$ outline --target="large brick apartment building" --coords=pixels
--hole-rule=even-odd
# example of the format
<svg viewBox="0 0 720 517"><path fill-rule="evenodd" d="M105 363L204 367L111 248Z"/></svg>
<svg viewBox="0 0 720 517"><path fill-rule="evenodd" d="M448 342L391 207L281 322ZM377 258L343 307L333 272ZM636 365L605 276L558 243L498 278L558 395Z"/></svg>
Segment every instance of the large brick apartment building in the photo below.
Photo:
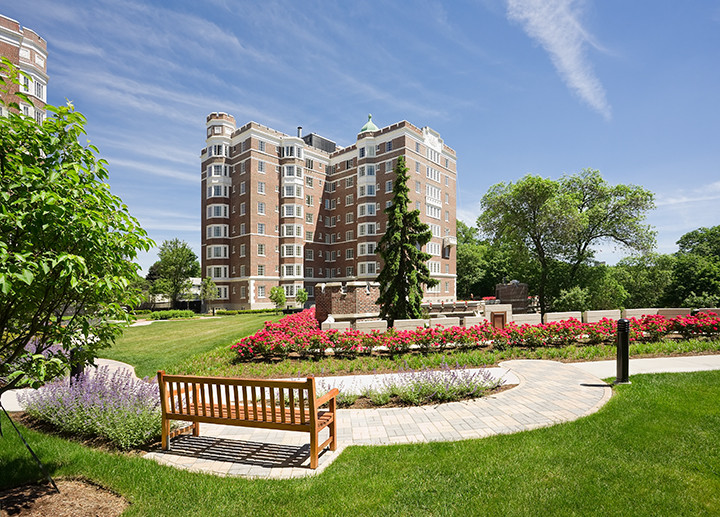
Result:
<svg viewBox="0 0 720 517"><path fill-rule="evenodd" d="M201 151L202 259L203 274L213 278L221 295L212 305L219 308L242 309L272 307L269 296L272 287L282 285L290 304L299 289L304 287L313 303L316 284L329 282L374 281L382 265L375 248L386 228L385 208L392 202L393 169L402 154L409 169L410 209L419 209L422 220L430 226L434 237L425 250L433 256L428 263L433 277L439 280L439 285L425 292L426 302L454 301L456 297L456 195L457 173L455 151L445 144L438 133L427 127L420 129L405 120L380 129L371 120L361 129L354 144L344 148L317 134L303 135L300 127L294 137L250 121L238 129L233 116L223 113L213 113L207 116L207 146Z"/></svg>
<svg viewBox="0 0 720 517"><path fill-rule="evenodd" d="M44 118L47 92L48 77L47 72L47 42L32 30L22 26L16 21L0 14L0 55L6 58L29 77L21 76L19 89L34 101L31 105L13 94L19 90L16 85L11 85L8 95L2 99L6 102L17 102L25 115L32 116L41 123ZM0 115L4 115L7 108L0 106Z"/></svg>

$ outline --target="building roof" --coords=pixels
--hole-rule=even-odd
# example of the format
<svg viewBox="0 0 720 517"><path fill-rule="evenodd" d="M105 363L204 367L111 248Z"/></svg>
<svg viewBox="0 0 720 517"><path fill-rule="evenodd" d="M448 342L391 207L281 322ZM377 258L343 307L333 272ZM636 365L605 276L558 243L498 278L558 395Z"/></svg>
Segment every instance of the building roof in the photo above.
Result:
<svg viewBox="0 0 720 517"><path fill-rule="evenodd" d="M374 132L379 130L379 129L372 121L372 116L370 113L368 116L368 122L361 128L360 133L370 132Z"/></svg>

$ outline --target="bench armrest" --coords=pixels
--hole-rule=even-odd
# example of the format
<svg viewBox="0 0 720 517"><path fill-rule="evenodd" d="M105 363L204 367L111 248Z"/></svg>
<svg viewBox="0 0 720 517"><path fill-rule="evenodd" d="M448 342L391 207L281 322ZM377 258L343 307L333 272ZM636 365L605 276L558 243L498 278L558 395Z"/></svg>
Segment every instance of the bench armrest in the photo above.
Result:
<svg viewBox="0 0 720 517"><path fill-rule="evenodd" d="M336 387L323 396L317 399L316 402L317 406L321 406L326 403L330 400L334 398L338 395L339 395L339 391Z"/></svg>

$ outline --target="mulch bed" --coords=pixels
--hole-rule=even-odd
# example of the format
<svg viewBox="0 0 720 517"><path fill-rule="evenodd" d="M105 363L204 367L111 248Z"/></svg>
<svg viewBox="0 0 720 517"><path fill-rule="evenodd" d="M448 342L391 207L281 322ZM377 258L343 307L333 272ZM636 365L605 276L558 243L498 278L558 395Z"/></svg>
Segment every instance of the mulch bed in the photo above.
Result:
<svg viewBox="0 0 720 517"><path fill-rule="evenodd" d="M23 517L115 517L121 515L125 509L129 506L129 502L120 496L110 491L85 480L75 479L55 479L60 494L48 483L42 484L28 484L0 492L0 517L18 516Z"/></svg>

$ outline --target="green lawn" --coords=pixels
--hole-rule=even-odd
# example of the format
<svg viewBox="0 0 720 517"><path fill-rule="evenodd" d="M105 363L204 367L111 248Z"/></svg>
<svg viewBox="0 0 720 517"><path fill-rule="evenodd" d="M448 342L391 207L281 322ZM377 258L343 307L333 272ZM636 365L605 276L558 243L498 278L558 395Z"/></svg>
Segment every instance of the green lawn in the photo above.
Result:
<svg viewBox="0 0 720 517"><path fill-rule="evenodd" d="M265 321L277 321L282 316L270 313L248 314L205 319L158 321L146 326L129 327L110 349L101 350L100 357L122 361L134 366L138 377L153 376L161 369L174 373L178 373L174 369L177 364L201 354L220 348L226 352L233 340L249 335L260 329Z"/></svg>
<svg viewBox="0 0 720 517"><path fill-rule="evenodd" d="M349 448L322 474L306 479L268 481L217 477L177 470L140 458L97 451L68 441L26 430L24 434L54 476L83 476L120 493L132 502L125 515L214 515L566 515L720 515L720 371L683 374L633 375L631 385L617 386L615 396L599 412L576 421L534 431L462 442ZM0 489L42 478L21 442L4 419L5 436L0 449Z"/></svg>

